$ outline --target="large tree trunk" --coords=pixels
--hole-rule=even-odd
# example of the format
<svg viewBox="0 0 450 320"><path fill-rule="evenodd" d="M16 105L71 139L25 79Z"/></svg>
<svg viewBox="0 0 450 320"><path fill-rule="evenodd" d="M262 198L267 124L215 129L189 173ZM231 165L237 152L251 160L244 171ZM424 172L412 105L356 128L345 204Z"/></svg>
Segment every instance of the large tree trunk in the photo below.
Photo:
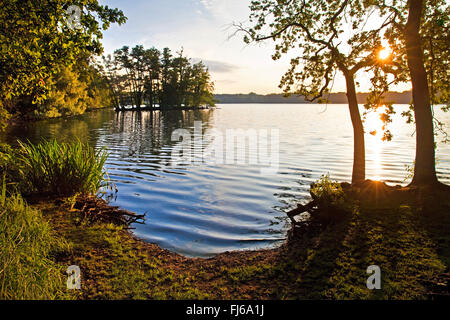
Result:
<svg viewBox="0 0 450 320"><path fill-rule="evenodd" d="M434 131L430 97L427 79L427 74L425 69L420 34L419 36L420 25L423 9L423 4L424 0L409 0L409 14L407 23L404 32L406 42L407 60L411 78L414 111L416 126L416 151L414 175L411 185L422 185L436 184L437 180L435 168L435 158Z"/></svg>
<svg viewBox="0 0 450 320"><path fill-rule="evenodd" d="M364 133L363 126L360 114L358 107L356 91L353 74L346 72L344 74L346 79L347 93L348 104L353 127L354 145L353 165L352 180L352 184L363 182L365 179L365 150Z"/></svg>

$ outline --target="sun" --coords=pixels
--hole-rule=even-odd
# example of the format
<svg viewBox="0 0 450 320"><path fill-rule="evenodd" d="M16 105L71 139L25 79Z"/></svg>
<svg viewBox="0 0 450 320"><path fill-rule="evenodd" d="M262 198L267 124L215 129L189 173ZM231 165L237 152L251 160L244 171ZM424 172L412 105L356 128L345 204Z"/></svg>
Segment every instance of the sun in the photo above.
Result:
<svg viewBox="0 0 450 320"><path fill-rule="evenodd" d="M381 49L378 53L378 58L381 60L385 60L389 58L391 54L391 51L389 47L385 47Z"/></svg>

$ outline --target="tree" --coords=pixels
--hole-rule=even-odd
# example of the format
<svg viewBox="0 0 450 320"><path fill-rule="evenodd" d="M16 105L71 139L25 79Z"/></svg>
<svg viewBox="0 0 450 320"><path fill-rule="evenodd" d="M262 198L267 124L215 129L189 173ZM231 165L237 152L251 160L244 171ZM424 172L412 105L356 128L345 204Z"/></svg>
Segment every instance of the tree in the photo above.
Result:
<svg viewBox="0 0 450 320"><path fill-rule="evenodd" d="M122 93L124 90L123 84L119 75L119 71L120 67L119 67L117 59L113 58L110 54L106 56L102 56L102 70L109 88L111 96L112 106L117 110L121 109Z"/></svg>
<svg viewBox="0 0 450 320"><path fill-rule="evenodd" d="M157 95L159 87L160 73L161 66L160 62L160 58L161 54L159 50L155 48L151 48L145 51L145 66L147 75L146 78L146 82L145 87L146 97L148 100L150 106L154 107L157 99Z"/></svg>
<svg viewBox="0 0 450 320"><path fill-rule="evenodd" d="M170 48L164 48L162 53L161 62L161 84L160 97L159 99L161 108L171 105L172 101L170 99L171 96L173 96L174 91L170 84L169 79L171 78L172 66L172 56Z"/></svg>
<svg viewBox="0 0 450 320"><path fill-rule="evenodd" d="M76 61L78 56L85 53L100 54L102 50L100 40L102 36L102 31L107 29L111 23L124 23L126 19L120 10L111 8L99 4L97 0L83 1L73 1L73 5L77 6L81 9L80 28L70 28L67 21L71 13L67 11L68 6L66 1L58 0L25 1L11 0L3 0L0 12L0 72L0 113L4 116L0 120L0 126L5 123L4 119L12 113L21 112L22 104L15 103L15 99L25 99L36 105L46 99L49 88L47 80L61 70L69 67Z"/></svg>
<svg viewBox="0 0 450 320"><path fill-rule="evenodd" d="M192 66L192 79L190 82L190 101L186 104L194 106L204 105L208 105L215 106L214 96L213 98L214 85L211 81L209 72L205 65L200 61Z"/></svg>
<svg viewBox="0 0 450 320"><path fill-rule="evenodd" d="M443 124L433 117L433 104L448 103L450 84L448 80L448 67L450 50L448 46L449 32L448 26L450 7L442 0L409 0L405 2L399 2L388 4L384 1L379 1L375 3L382 11L394 13L395 17L390 28L386 34L388 40L395 53L394 57L399 67L398 74L400 69L407 73L406 81L411 81L413 99L412 106L416 127L416 149L414 175L411 184L415 186L434 185L438 184L435 167L435 151L434 130L435 124L441 129ZM412 121L412 114L406 111L405 115ZM443 108L444 111L448 110L448 106Z"/></svg>
<svg viewBox="0 0 450 320"><path fill-rule="evenodd" d="M433 122L430 97L427 76L424 64L423 54L420 34L419 34L423 9L423 0L409 0L409 16L404 31L406 45L407 61L411 76L413 101L414 101L414 111L416 122L416 156L414 174L412 184L435 184L437 180L435 168L434 135Z"/></svg>
<svg viewBox="0 0 450 320"><path fill-rule="evenodd" d="M113 99L106 76L104 74L104 69L94 56L88 56L83 58L81 57L73 67L74 70L78 75L79 80L85 83L87 87L87 93L88 99L86 107L86 110L99 109L99 108L110 107L114 105Z"/></svg>
<svg viewBox="0 0 450 320"><path fill-rule="evenodd" d="M145 52L142 45L134 46L129 52L129 47L125 46L119 49L114 52L115 58L118 62L119 68L125 71L126 75L125 80L125 85L128 91L131 95L132 100L134 105L139 109L142 104L144 96L145 85L146 81L145 76L145 55L144 57Z"/></svg>
<svg viewBox="0 0 450 320"><path fill-rule="evenodd" d="M83 113L89 109L96 109L111 105L111 100L108 86L105 78L101 73L97 66L89 56L80 56L76 64L69 67L61 67L61 71L47 79L48 92L46 99L36 105L36 107L33 111L34 116L40 118L50 118L64 116L78 115Z"/></svg>
<svg viewBox="0 0 450 320"><path fill-rule="evenodd" d="M184 56L182 49L176 57L172 56L170 49L164 48L162 53L155 48L145 50L142 45L138 45L130 50L126 46L115 51L113 59L111 56L103 57L105 75L114 97L116 109L121 109L124 103L128 103L127 96L131 95L133 104L138 108L143 103L153 108L157 100L161 108L186 106L195 107L202 105L209 105L214 106L213 92L214 86L211 81L209 71L203 63L192 64L190 60Z"/></svg>
<svg viewBox="0 0 450 320"><path fill-rule="evenodd" d="M49 93L45 101L41 104L39 106L37 111L39 115L50 118L71 115L83 114L87 107L89 100L87 89L88 89L87 84L79 79L77 74L70 66L63 69L56 75L48 80L50 88Z"/></svg>
<svg viewBox="0 0 450 320"><path fill-rule="evenodd" d="M188 59L183 56L183 48L178 52L178 56L173 59L172 62L174 73L172 76L172 82L174 83L175 91L175 97L174 95L175 100L174 105L179 106L186 105L186 97L189 93L187 91L190 79L190 63Z"/></svg>
<svg viewBox="0 0 450 320"><path fill-rule="evenodd" d="M280 86L288 94L294 93L305 96L309 101L322 100L329 92L332 85L335 73L340 70L346 81L348 103L354 134L354 155L352 177L352 183L358 183L365 180L365 156L364 131L357 101L355 79L357 72L361 70L374 68L377 63L376 54L381 47L380 31L387 27L392 18L393 14L386 17L372 29L362 28L370 17L365 12L366 6L365 1L353 0L328 1L322 0L262 0L252 2L250 20L254 25L251 29L246 29L238 26L239 30L246 32L244 39L247 43L253 41L257 42L272 39L276 44L273 59L278 59L292 49L298 50L298 57L291 59L291 67L282 78ZM292 89L295 84L296 88Z"/></svg>

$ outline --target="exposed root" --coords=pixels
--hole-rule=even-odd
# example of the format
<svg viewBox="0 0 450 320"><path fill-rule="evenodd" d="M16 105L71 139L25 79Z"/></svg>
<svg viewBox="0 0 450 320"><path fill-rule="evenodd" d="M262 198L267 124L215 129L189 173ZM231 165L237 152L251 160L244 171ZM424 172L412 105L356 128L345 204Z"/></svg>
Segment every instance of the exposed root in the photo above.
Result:
<svg viewBox="0 0 450 320"><path fill-rule="evenodd" d="M89 223L100 222L112 223L118 225L126 226L129 230L133 228L128 227L133 223L143 224L145 219L145 214L137 214L120 208L116 206L109 205L105 200L91 196L79 196L73 205L72 208L80 210L84 221Z"/></svg>

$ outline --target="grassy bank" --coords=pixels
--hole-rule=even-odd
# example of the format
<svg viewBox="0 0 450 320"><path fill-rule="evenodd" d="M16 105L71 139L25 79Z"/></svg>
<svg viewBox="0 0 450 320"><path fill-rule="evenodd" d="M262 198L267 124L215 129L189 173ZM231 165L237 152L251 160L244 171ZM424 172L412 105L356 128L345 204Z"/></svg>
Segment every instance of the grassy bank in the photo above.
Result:
<svg viewBox="0 0 450 320"><path fill-rule="evenodd" d="M80 266L83 276L82 288L78 297L82 299L431 299L434 293L448 293L443 274L449 272L450 254L450 237L448 233L450 225L450 204L443 193L417 201L415 191L405 191L401 200L396 194L396 200L386 198L376 202L370 201L355 203L351 212L338 222L324 226L313 222L297 228L284 247L274 250L224 253L210 259L190 259L164 250L156 245L148 244L136 239L127 231L115 225L100 223L82 223L83 213L77 210L70 210L70 206L42 203L37 206L62 238L68 241L72 250L70 254L57 261L61 264ZM369 290L366 286L367 275L366 270L369 265L377 265L381 268L382 290Z"/></svg>
<svg viewBox="0 0 450 320"><path fill-rule="evenodd" d="M20 148L14 149L7 145L0 145L0 299L66 299L75 297L72 292L66 290L66 270L68 266L59 262L61 257L72 251L71 244L64 238L59 236L54 228L42 215L40 211L27 204L24 195L29 200L35 197L41 198L49 195L53 197L77 195L79 193L94 193L107 182L103 170L106 154L102 151L96 152L88 145L80 143L70 144L62 144L52 141L34 145L20 143Z"/></svg>
<svg viewBox="0 0 450 320"><path fill-rule="evenodd" d="M58 299L72 298L83 299L428 299L448 295L448 277L450 261L450 198L447 190L392 188L380 183L368 182L358 188L334 183L326 177L310 189L317 206L311 213L310 219L297 224L285 245L277 250L248 251L224 253L210 259L190 259L136 239L128 229L124 219L115 219L122 213L109 210L107 205L98 200L92 201L98 208L85 205L100 186L107 182L101 164L104 155L86 145L66 146L54 142L35 147L25 146L15 154L11 151L0 153L0 163L5 179L1 194L0 219L1 243L0 272L1 298ZM72 264L81 268L81 290L67 290L65 269ZM381 290L370 290L366 288L367 268L372 264L381 268ZM72 183L54 189L53 183L64 178ZM36 196L40 188L55 196L50 199ZM33 204L28 206L17 193L24 193ZM36 176L24 182L24 176ZM6 183L11 193L4 192Z"/></svg>
<svg viewBox="0 0 450 320"><path fill-rule="evenodd" d="M68 299L73 296L64 290L65 279L64 274L65 266L57 262L59 253L69 250L69 246L65 239L57 236L53 228L43 218L40 211L33 209L27 205L19 195L13 195L6 198L5 194L0 199L0 300L7 299Z"/></svg>

